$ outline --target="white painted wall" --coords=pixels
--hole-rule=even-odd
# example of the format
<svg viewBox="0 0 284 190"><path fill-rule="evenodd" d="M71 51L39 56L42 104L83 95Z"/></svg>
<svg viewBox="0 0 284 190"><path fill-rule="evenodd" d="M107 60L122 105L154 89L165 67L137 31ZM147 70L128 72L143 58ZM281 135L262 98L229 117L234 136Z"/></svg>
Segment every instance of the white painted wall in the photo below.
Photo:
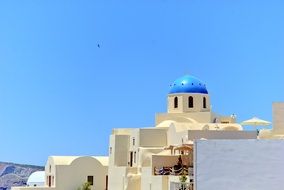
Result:
<svg viewBox="0 0 284 190"><path fill-rule="evenodd" d="M165 150L163 149L165 148L141 148L143 147L139 148L138 161L138 167L150 167L151 165L152 159L152 155L157 154Z"/></svg>
<svg viewBox="0 0 284 190"><path fill-rule="evenodd" d="M141 190L151 190L152 188L152 181L151 183L152 175L152 167L142 167L141 170Z"/></svg>
<svg viewBox="0 0 284 190"><path fill-rule="evenodd" d="M183 113L157 113L155 119L156 126L157 125L164 121L170 120L178 122L197 123L197 122L202 123L207 123L211 122L212 118L211 116L212 116L211 112L187 112Z"/></svg>
<svg viewBox="0 0 284 190"><path fill-rule="evenodd" d="M196 93L177 93L175 94L169 94L168 97L168 113L175 113L194 112L205 112L205 111L209 112L210 110L210 98L208 94ZM188 105L188 97L191 97L189 96L193 97L193 108L189 108ZM174 100L176 96L178 99L178 107L176 108L174 108ZM206 108L203 108L203 100L204 96L206 99Z"/></svg>
<svg viewBox="0 0 284 190"><path fill-rule="evenodd" d="M106 184L106 175L108 175L108 167L106 166L102 166L101 163L92 157L80 157L72 162L70 165L66 166L56 166L57 170L56 180L57 180L56 186L56 190L78 189L83 183L87 182L87 176L93 176L94 178L94 184L92 189L95 190L105 190Z"/></svg>
<svg viewBox="0 0 284 190"><path fill-rule="evenodd" d="M167 146L167 130L163 128L146 128L144 129L140 129L140 147L160 147Z"/></svg>
<svg viewBox="0 0 284 190"><path fill-rule="evenodd" d="M273 131L276 133L284 134L284 103L282 102L276 102L274 103L273 104Z"/></svg>
<svg viewBox="0 0 284 190"><path fill-rule="evenodd" d="M271 129L264 129L260 130L259 137L261 139L284 139L284 102L277 102L273 103L273 128Z"/></svg>
<svg viewBox="0 0 284 190"><path fill-rule="evenodd" d="M151 190L168 190L168 178L170 177L166 176L163 176L163 175L161 176L152 176L151 186Z"/></svg>
<svg viewBox="0 0 284 190"><path fill-rule="evenodd" d="M123 190L124 188L125 179L126 173L126 167L109 167L108 177L109 175L108 188L110 190Z"/></svg>
<svg viewBox="0 0 284 190"><path fill-rule="evenodd" d="M195 142L195 180L196 190L210 190L214 189L223 190L277 190L283 189L284 169L284 140L210 140L204 141L200 140Z"/></svg>
<svg viewBox="0 0 284 190"><path fill-rule="evenodd" d="M129 144L129 135L115 135L114 142L115 142L113 146L113 151L112 149L113 155L114 165L117 166L127 166L128 162L128 158Z"/></svg>
<svg viewBox="0 0 284 190"><path fill-rule="evenodd" d="M230 131L204 130L189 130L188 133L188 139L190 140L194 140L203 138L208 139L257 139L257 131Z"/></svg>

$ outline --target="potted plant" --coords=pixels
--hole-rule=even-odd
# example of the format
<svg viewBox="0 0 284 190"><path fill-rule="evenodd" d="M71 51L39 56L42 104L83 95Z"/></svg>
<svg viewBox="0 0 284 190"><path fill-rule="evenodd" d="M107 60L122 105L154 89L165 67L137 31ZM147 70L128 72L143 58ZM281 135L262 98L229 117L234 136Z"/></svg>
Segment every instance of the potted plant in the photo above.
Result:
<svg viewBox="0 0 284 190"><path fill-rule="evenodd" d="M91 184L88 182L86 182L82 184L83 185L76 190L91 190Z"/></svg>
<svg viewBox="0 0 284 190"><path fill-rule="evenodd" d="M181 188L178 190L186 190L186 186L187 176L185 171L183 167L182 172L182 174L179 178L179 180L181 184Z"/></svg>

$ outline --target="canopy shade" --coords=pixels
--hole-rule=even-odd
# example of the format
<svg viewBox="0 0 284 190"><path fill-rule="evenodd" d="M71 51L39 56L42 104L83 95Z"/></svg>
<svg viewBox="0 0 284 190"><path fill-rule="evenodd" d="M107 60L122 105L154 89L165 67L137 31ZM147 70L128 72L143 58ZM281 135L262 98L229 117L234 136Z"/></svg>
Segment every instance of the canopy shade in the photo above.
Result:
<svg viewBox="0 0 284 190"><path fill-rule="evenodd" d="M271 122L260 119L256 117L254 117L248 120L246 120L241 123L241 125L254 126L267 126L271 125Z"/></svg>
<svg viewBox="0 0 284 190"><path fill-rule="evenodd" d="M180 146L174 148L174 150L185 151L192 151L193 150L193 146L191 145L184 144Z"/></svg>
<svg viewBox="0 0 284 190"><path fill-rule="evenodd" d="M164 150L172 150L177 146L170 145L166 147L164 147Z"/></svg>

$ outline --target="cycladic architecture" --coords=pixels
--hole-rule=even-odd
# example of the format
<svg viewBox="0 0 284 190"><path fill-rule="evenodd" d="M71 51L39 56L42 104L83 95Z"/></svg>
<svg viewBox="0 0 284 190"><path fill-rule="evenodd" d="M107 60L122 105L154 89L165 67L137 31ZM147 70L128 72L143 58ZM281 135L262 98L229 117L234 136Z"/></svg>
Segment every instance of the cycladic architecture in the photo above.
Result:
<svg viewBox="0 0 284 190"><path fill-rule="evenodd" d="M268 190L280 190L284 175L284 103L273 103L273 129L257 131L244 131L242 126L236 122L236 118L234 114L226 116L215 113L211 110L210 97L204 82L192 76L187 75L172 82L167 99L168 108L166 113L156 113L155 126L150 128L125 128L113 129L109 141L109 157L62 157L52 156L48 159L45 170L45 184L41 187L37 185L36 189L41 190L51 189L56 190L76 189L86 182L90 182L92 190L209 190L214 189L227 190L229 185L231 190ZM30 189L36 187L13 187L14 190Z"/></svg>

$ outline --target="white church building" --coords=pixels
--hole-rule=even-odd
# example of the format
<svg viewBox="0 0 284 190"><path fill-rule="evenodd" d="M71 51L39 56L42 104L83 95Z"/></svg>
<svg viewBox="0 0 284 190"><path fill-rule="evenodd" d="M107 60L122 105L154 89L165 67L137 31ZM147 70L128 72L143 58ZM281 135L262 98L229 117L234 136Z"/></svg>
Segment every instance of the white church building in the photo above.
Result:
<svg viewBox="0 0 284 190"><path fill-rule="evenodd" d="M35 189L40 190L75 190L85 182L90 182L92 190L210 190L214 189L223 190L268 190L280 190L283 183L284 171L284 103L273 103L273 128L259 131L244 131L242 125L236 123L236 115L225 116L215 113L211 109L210 98L205 83L189 74L174 81L171 85L167 100L168 108L166 113L158 113L155 117L155 126L150 128L127 128L113 129L109 141L109 155L105 157L76 157L68 156L64 157L50 156L45 167L44 185L24 187L13 187L13 190Z"/></svg>

